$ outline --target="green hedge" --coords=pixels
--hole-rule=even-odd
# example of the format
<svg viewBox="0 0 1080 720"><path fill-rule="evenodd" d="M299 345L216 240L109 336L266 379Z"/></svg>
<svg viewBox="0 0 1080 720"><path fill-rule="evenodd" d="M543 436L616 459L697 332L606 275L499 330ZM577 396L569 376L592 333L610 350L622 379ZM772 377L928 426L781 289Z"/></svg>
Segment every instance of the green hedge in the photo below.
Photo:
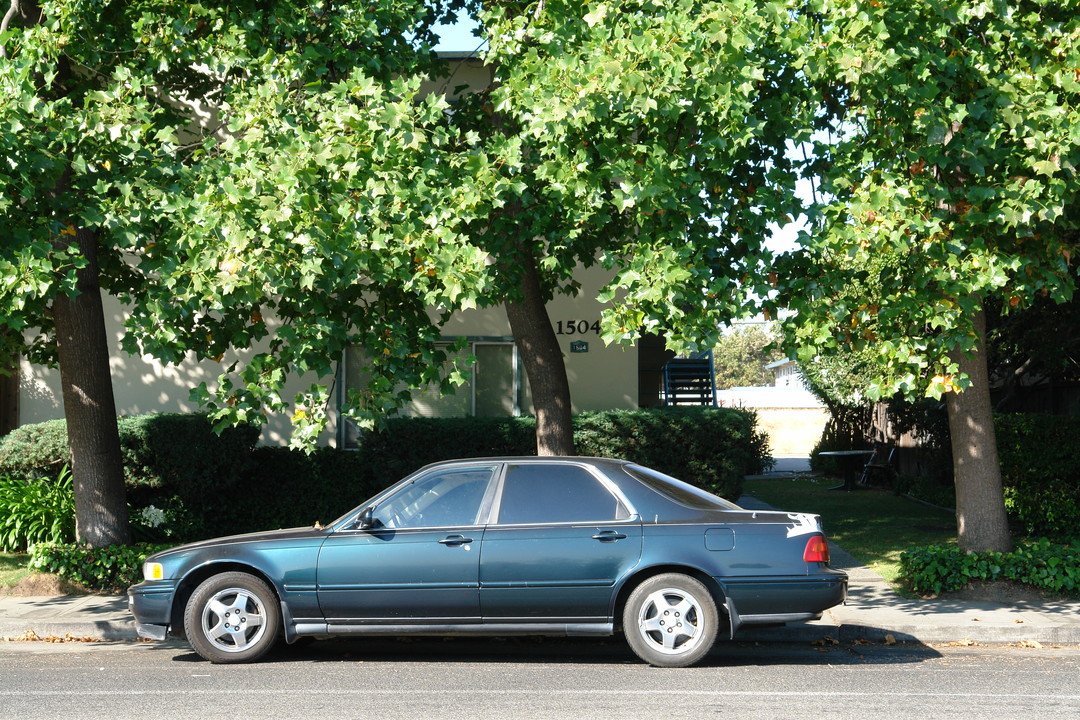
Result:
<svg viewBox="0 0 1080 720"><path fill-rule="evenodd" d="M1039 539L1019 546L1011 553L990 552L965 554L955 547L932 546L900 553L900 577L910 590L921 596L960 590L973 581L1011 580L1057 595L1080 597L1080 549L1073 545L1056 543L1046 539Z"/></svg>
<svg viewBox="0 0 1080 720"><path fill-rule="evenodd" d="M251 476L256 467L252 456L260 431L258 427L244 426L229 429L220 435L213 433L212 424L205 414L151 414L117 419L128 501L133 509L133 529L138 536L148 539L186 539L212 534L219 525L213 517L213 509L236 483ZM0 475L25 478L56 477L69 462L66 423L63 419L19 427L0 440ZM143 520L142 509L164 512L173 531L163 528L160 532Z"/></svg>
<svg viewBox="0 0 1080 720"><path fill-rule="evenodd" d="M1080 523L1080 417L1027 414L1002 414L994 417L1006 507L1010 516L1026 534L1037 536L1062 537L1075 536Z"/></svg>
<svg viewBox="0 0 1080 720"><path fill-rule="evenodd" d="M535 421L530 418L491 419L479 418L411 418L390 420L382 430L365 435L356 452L322 448L310 454L274 447L257 448L252 455L253 472L231 488L237 503L215 503L213 513L221 528L235 532L329 522L425 464L456 458L535 455ZM743 476L758 472L771 461L767 451L767 438L756 427L756 415L742 410L708 409L618 411L582 414L573 419L578 454L633 460L735 500L741 495Z"/></svg>
<svg viewBox="0 0 1080 720"><path fill-rule="evenodd" d="M630 460L666 473L735 502L741 495L744 476L759 473L772 464L767 435L757 428L757 415L751 411L727 408L674 408L658 410L617 411L581 414L575 418L575 442L579 454Z"/></svg>
<svg viewBox="0 0 1080 720"><path fill-rule="evenodd" d="M628 459L672 475L733 500L741 494L743 476L759 472L772 461L767 448L767 437L756 428L757 415L748 411L725 408L680 408L583 413L574 417L574 439L578 455ZM453 458L535 454L535 421L530 418L506 419L412 419L391 420L383 431L366 436L358 451L372 466L393 476L402 476L427 463Z"/></svg>
<svg viewBox="0 0 1080 720"><path fill-rule="evenodd" d="M530 418L393 419L379 432L366 434L356 452L322 448L309 454L284 448L254 446L258 431L246 426L215 436L205 415L152 415L121 419L121 439L133 529L138 539L176 542L257 530L328 522L425 464L454 458L535 455L535 421ZM758 472L770 462L765 435L757 430L754 413L724 408L592 412L573 418L578 454L633 460L735 500L741 495L743 475ZM67 455L66 445L56 440L65 429L61 421L22 428L0 442L0 473L13 468L46 472Z"/></svg>

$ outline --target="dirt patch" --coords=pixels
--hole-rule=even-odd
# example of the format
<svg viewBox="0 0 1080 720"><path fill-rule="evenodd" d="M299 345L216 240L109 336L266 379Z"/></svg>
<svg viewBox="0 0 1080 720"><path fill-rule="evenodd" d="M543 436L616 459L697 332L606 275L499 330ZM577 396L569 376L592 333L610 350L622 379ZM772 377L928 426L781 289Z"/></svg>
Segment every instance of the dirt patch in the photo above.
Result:
<svg viewBox="0 0 1080 720"><path fill-rule="evenodd" d="M57 575L42 573L32 573L11 586L0 586L0 596L35 597L40 597L89 594L86 589Z"/></svg>
<svg viewBox="0 0 1080 720"><path fill-rule="evenodd" d="M1032 603L1039 603L1055 599L1034 588L1017 582L1000 581L976 581L959 591L943 594L943 597L960 600L988 602L1010 605L1027 602Z"/></svg>

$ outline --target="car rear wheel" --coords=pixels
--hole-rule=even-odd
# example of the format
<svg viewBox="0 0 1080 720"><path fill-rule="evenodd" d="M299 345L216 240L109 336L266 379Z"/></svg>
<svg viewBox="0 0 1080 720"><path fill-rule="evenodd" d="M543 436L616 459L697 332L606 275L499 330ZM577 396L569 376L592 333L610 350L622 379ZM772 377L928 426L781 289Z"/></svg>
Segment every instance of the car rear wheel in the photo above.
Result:
<svg viewBox="0 0 1080 720"><path fill-rule="evenodd" d="M195 651L206 660L215 663L235 663L250 662L260 658L273 646L281 626L281 616L275 595L269 586L259 578L244 572L227 572L212 576L199 585L191 596L185 609L184 624L186 634Z"/></svg>
<svg viewBox="0 0 1080 720"><path fill-rule="evenodd" d="M655 576L644 581L630 594L623 613L623 629L628 643L633 651L645 662L658 667L685 667L698 661L709 652L717 636L718 616L716 605L707 588L699 581L689 576L677 573L668 573Z"/></svg>

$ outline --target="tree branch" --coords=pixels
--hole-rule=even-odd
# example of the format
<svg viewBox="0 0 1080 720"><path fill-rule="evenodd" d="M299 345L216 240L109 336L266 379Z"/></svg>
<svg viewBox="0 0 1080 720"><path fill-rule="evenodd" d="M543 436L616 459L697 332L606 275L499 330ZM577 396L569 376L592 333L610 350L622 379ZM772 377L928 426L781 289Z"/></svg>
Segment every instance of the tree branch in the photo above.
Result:
<svg viewBox="0 0 1080 720"><path fill-rule="evenodd" d="M7 31L12 18L13 18L17 11L19 0L11 0L10 5L2 20L0 23L0 35ZM0 43L0 59L6 59L6 49L4 45Z"/></svg>

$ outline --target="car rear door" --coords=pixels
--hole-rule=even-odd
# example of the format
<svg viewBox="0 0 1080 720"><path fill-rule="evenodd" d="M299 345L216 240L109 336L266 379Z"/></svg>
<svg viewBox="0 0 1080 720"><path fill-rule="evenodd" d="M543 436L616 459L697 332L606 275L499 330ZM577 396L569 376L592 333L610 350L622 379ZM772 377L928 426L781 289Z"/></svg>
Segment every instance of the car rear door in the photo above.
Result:
<svg viewBox="0 0 1080 720"><path fill-rule="evenodd" d="M526 461L507 465L494 511L496 520L487 528L481 550L480 581L481 610L485 622L602 621L610 616L615 583L639 563L642 544L641 524L613 484L589 466L570 462Z"/></svg>

